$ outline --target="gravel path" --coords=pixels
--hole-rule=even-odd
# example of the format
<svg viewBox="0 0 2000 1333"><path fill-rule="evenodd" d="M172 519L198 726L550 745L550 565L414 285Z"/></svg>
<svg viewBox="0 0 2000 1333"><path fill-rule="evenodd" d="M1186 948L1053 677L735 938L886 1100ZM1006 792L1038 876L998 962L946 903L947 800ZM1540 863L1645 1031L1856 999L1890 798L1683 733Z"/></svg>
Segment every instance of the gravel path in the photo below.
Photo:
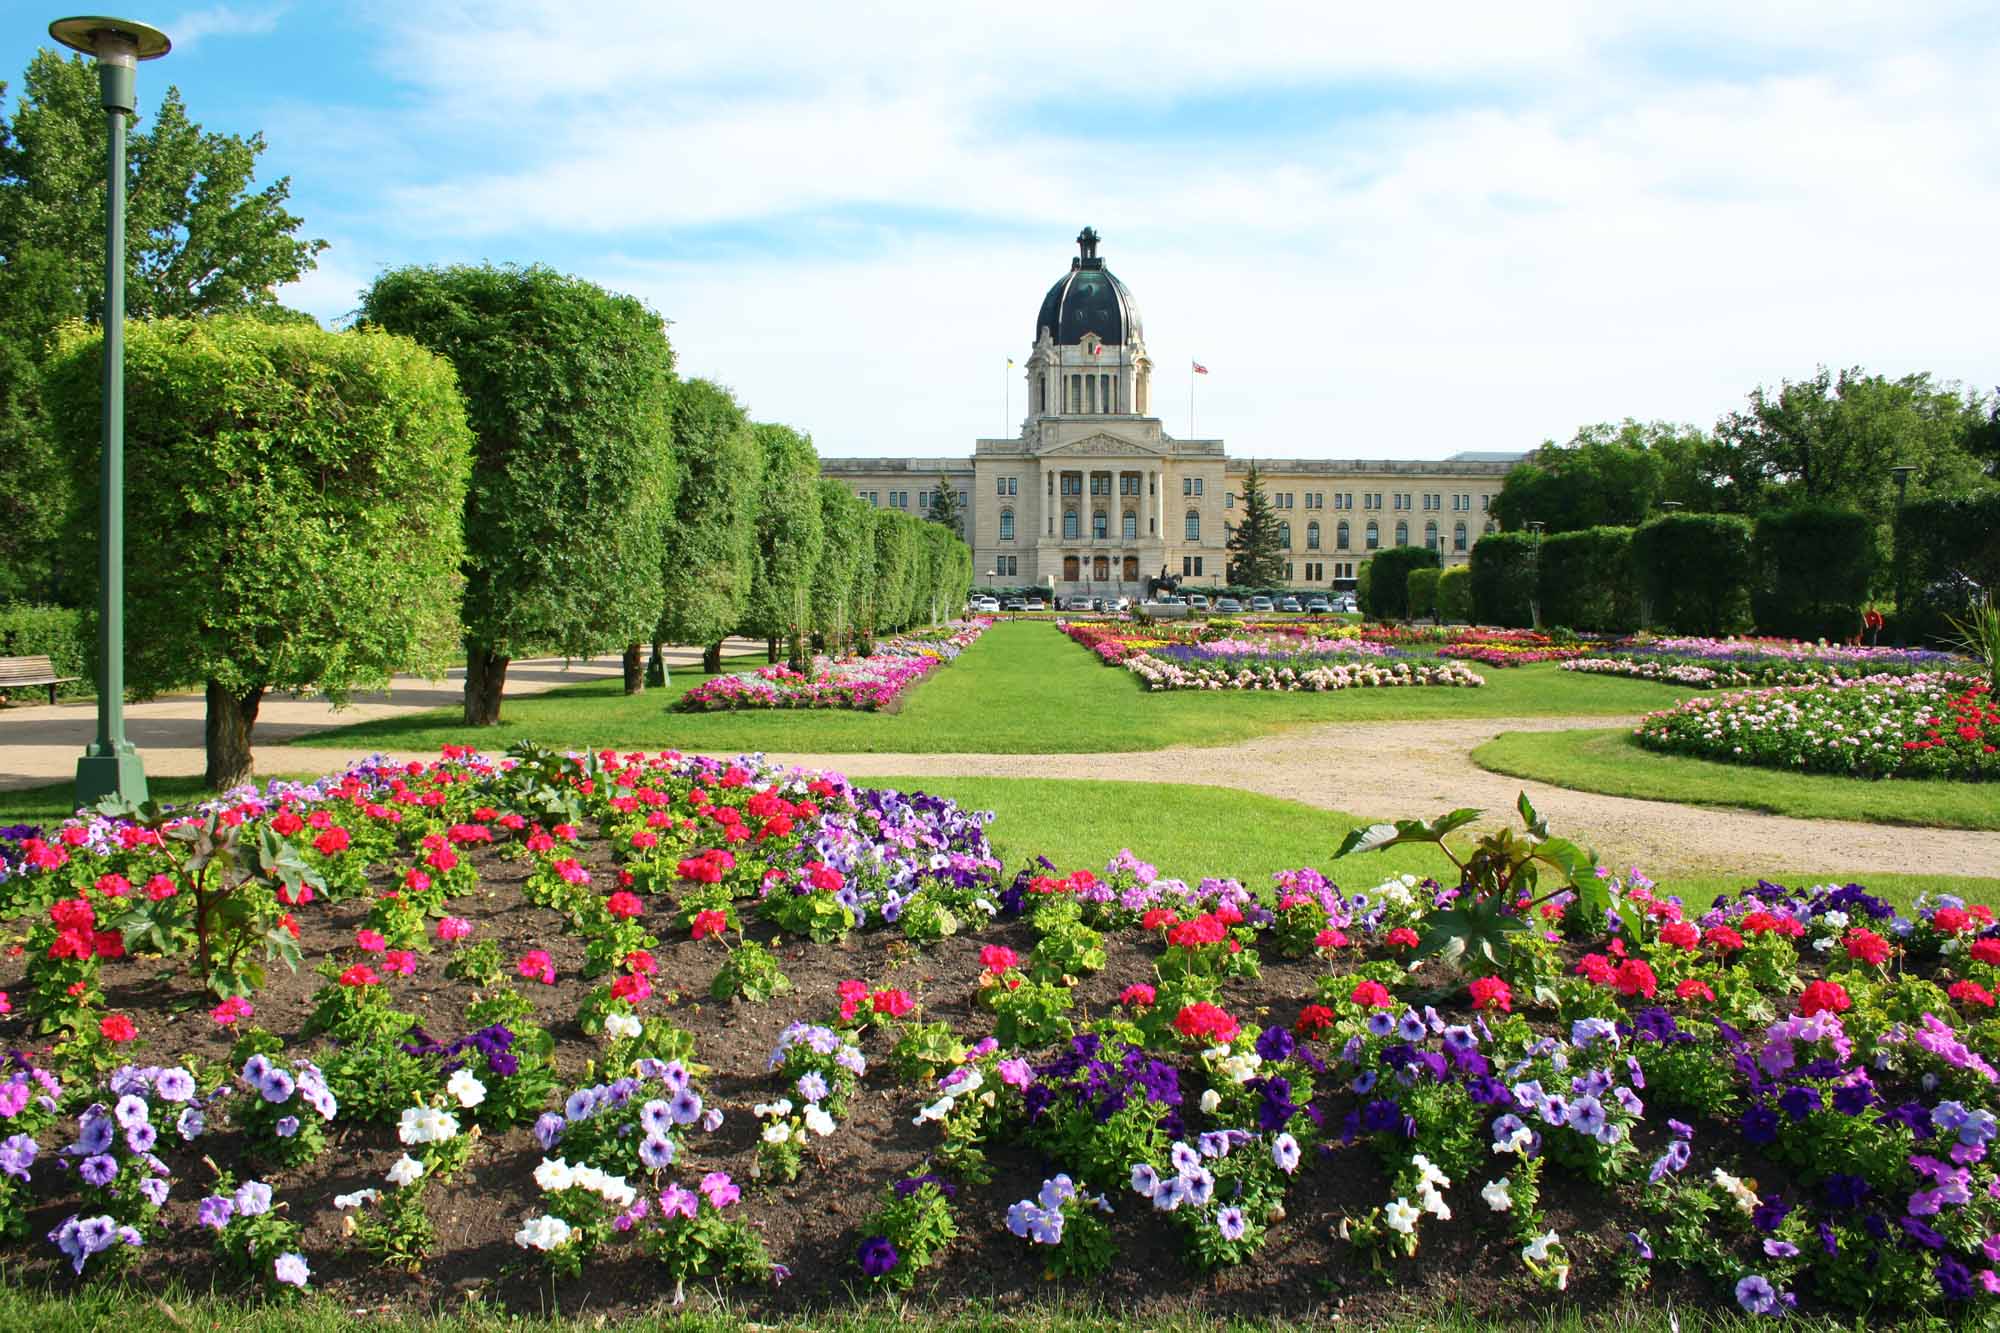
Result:
<svg viewBox="0 0 2000 1333"><path fill-rule="evenodd" d="M1470 805L1511 819L1516 796L1522 789L1558 830L1591 844L1609 865L1635 864L1651 873L1726 873L1750 868L1762 873L1924 873L2000 877L2000 833L1916 828L1787 817L1578 792L1488 772L1471 763L1470 751L1501 732L1635 725L1637 718L1539 718L1336 724L1297 729L1233 746L1090 755L777 754L783 762L834 769L852 775L966 776L1106 779L1227 786L1374 817L1429 817ZM1745 768L1740 782L1754 786L1756 772Z"/></svg>

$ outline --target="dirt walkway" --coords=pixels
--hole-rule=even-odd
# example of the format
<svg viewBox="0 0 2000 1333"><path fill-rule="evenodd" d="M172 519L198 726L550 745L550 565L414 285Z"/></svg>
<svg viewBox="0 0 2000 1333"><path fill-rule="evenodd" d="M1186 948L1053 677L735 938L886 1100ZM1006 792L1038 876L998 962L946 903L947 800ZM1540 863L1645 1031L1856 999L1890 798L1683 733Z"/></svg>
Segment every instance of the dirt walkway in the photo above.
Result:
<svg viewBox="0 0 2000 1333"><path fill-rule="evenodd" d="M1427 817L1470 805L1511 818L1516 796L1522 789L1556 828L1591 844L1609 865L1635 864L1655 874L1741 871L1862 874L1886 872L2000 876L2000 833L1907 828L1842 821L1809 820L1578 792L1487 772L1470 762L1470 751L1500 732L1632 725L1635 719L1546 717L1315 725L1233 746L1090 755L781 755L776 759L855 775L966 776L1106 779L1227 786L1374 817Z"/></svg>

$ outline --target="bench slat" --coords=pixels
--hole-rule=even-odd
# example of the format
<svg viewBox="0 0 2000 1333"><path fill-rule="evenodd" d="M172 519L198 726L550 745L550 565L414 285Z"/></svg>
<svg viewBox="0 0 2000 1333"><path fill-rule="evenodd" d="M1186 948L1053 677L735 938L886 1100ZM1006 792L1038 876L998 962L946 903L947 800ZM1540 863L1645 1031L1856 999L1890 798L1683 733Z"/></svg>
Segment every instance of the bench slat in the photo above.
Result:
<svg viewBox="0 0 2000 1333"><path fill-rule="evenodd" d="M51 704L54 700L56 686L77 681L78 677L64 677L57 675L49 656L0 657L0 689L31 685L48 687Z"/></svg>

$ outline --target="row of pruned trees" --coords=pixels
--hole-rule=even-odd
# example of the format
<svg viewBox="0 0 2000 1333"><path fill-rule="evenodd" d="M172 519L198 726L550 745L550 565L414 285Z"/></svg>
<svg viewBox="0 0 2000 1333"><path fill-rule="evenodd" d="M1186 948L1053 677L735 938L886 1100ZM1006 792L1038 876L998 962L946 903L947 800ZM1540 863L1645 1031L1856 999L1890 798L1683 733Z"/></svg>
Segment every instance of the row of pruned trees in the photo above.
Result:
<svg viewBox="0 0 2000 1333"><path fill-rule="evenodd" d="M813 635L843 648L956 610L971 584L971 554L949 529L871 506L821 476L810 437L785 425L755 423L726 387L677 375L662 319L641 302L541 267L458 266L387 271L364 294L356 327L343 333L246 317L131 322L127 337L128 683L141 694L197 684L208 689L208 782L226 786L249 775L251 730L266 691L313 690L336 700L408 669L433 674L463 653L467 724L497 723L509 662L525 655L624 652L627 690L643 690L645 645L700 644L716 670L726 636L749 633L802 655ZM84 495L96 466L101 336L81 323L66 330L46 380L54 424ZM95 507L76 507L77 537L93 537Z"/></svg>

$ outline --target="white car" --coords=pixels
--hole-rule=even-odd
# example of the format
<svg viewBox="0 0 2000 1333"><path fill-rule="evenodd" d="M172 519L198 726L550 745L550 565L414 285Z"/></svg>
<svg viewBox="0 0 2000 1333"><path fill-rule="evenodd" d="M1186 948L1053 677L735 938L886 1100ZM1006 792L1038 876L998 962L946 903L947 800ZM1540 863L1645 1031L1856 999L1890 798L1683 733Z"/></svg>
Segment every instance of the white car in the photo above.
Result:
<svg viewBox="0 0 2000 1333"><path fill-rule="evenodd" d="M1186 601L1191 610L1206 610L1209 606L1209 599L1203 594L1188 594Z"/></svg>
<svg viewBox="0 0 2000 1333"><path fill-rule="evenodd" d="M1025 604L1025 610L1032 612L1036 612L1043 611L1047 609L1044 602L1041 598L1029 598Z"/></svg>
<svg viewBox="0 0 2000 1333"><path fill-rule="evenodd" d="M1000 604L997 598L989 596L983 596L972 599L972 610L974 614L997 614L1000 610Z"/></svg>

